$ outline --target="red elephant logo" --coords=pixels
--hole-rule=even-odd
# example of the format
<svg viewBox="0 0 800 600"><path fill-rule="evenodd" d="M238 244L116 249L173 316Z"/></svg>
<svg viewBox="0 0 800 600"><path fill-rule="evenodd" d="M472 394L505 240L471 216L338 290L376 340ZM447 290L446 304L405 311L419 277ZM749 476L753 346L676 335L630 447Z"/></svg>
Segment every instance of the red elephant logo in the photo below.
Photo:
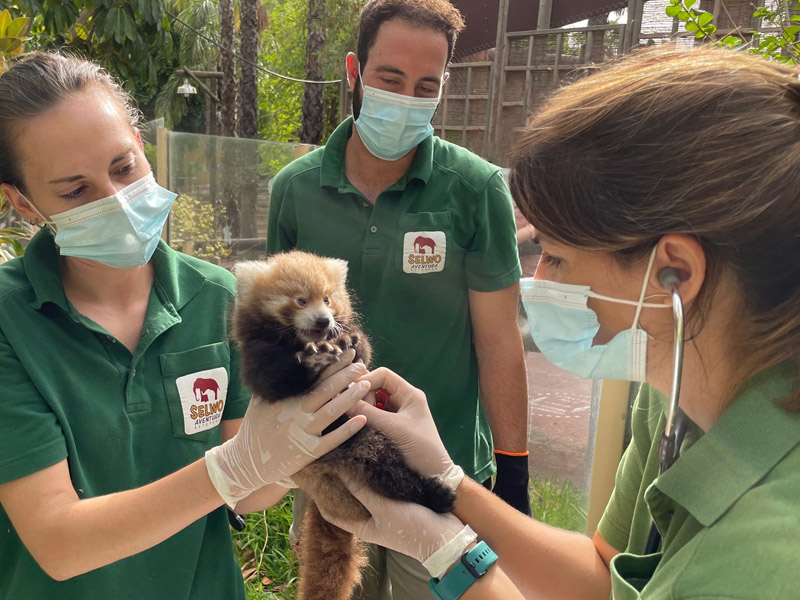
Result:
<svg viewBox="0 0 800 600"><path fill-rule="evenodd" d="M430 248L430 254L434 254L436 245L433 239L426 237L422 236L418 236L414 242L414 248L416 253L422 254L426 254L425 248Z"/></svg>
<svg viewBox="0 0 800 600"><path fill-rule="evenodd" d="M211 393L214 392L214 400L217 400L219 395L219 385L215 379L211 378L197 378L193 385L193 392L195 399L199 402L207 402L210 398Z"/></svg>

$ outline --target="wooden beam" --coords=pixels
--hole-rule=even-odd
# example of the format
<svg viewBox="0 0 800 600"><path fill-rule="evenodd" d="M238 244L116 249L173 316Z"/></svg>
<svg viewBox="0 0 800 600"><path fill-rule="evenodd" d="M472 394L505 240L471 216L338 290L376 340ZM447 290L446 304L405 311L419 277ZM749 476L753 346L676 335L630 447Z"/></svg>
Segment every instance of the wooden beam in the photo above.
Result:
<svg viewBox="0 0 800 600"><path fill-rule="evenodd" d="M537 22L537 29L549 29L551 20L553 0L539 0L539 8Z"/></svg>

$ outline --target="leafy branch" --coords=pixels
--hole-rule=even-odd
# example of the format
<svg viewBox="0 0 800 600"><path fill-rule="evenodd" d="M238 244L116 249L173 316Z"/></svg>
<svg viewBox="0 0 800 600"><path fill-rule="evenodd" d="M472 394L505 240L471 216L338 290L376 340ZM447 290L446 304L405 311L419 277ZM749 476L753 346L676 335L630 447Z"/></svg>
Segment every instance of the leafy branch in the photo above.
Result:
<svg viewBox="0 0 800 600"><path fill-rule="evenodd" d="M800 63L800 0L781 0L775 8L757 7L752 16L766 25L770 32L752 30L753 41L748 44L740 35L728 35L719 41L716 36L717 28L714 22L714 15L710 12L694 8L698 0L669 0L670 4L665 9L666 15L685 23L685 31L694 33L695 39L713 42L720 46L734 48L749 45L747 52L760 55L766 58L786 63Z"/></svg>

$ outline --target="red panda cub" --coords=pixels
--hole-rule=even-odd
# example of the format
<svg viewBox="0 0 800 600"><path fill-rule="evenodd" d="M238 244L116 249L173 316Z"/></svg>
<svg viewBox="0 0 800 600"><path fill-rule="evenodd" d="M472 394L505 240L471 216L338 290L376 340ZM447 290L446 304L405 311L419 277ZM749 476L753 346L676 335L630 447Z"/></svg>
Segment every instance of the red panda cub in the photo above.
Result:
<svg viewBox="0 0 800 600"><path fill-rule="evenodd" d="M296 250L271 256L267 261L248 261L235 264L234 271L237 277L237 299L233 315L233 334L242 351L241 377L254 394L270 402L277 402L309 391L327 366L335 362L343 351L353 347L357 359L369 366L371 350L368 340L359 328L346 287L347 261L322 257ZM310 496L299 543L301 574L299 600L348 600L360 579L360 569L366 563L363 551L352 535L322 519L318 506L343 519L367 518L368 512L347 490L340 478L342 474L365 481L373 490L390 498L422 504L439 513L453 510L454 494L437 479L424 477L406 464L399 450L388 437L367 425L350 439L293 476L293 481Z"/></svg>

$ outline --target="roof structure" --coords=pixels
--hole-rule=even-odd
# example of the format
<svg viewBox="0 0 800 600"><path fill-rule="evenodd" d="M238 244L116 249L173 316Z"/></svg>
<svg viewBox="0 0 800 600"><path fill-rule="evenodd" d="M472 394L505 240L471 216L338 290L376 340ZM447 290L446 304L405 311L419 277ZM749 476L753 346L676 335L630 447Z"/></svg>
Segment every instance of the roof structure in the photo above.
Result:
<svg viewBox="0 0 800 600"><path fill-rule="evenodd" d="M455 50L455 59L494 47L496 41L499 0L450 0L464 15L466 22L466 28L458 38ZM628 6L628 0L553 0L550 27L558 27ZM508 32L536 30L537 24L539 4L538 0L509 0Z"/></svg>

